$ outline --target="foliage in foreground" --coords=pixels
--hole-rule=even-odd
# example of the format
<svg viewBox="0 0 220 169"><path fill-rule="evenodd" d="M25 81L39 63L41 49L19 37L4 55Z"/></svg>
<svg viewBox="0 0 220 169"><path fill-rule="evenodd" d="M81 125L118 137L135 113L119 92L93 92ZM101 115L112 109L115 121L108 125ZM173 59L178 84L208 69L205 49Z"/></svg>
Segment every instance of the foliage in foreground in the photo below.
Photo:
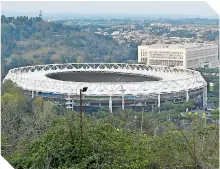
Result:
<svg viewBox="0 0 220 169"><path fill-rule="evenodd" d="M34 140L28 145L26 146L20 151L15 152L8 160L17 168L98 168L171 168L178 165L185 165L186 162L193 166L193 163L188 156L187 151L181 151L187 148L186 142L184 140L181 133L178 131L170 131L165 133L161 136L150 137L149 135L133 131L128 131L122 128L115 128L112 124L104 122L104 120L96 120L92 118L85 118L84 125L83 135L81 135L79 128L78 118L77 114L69 112L70 114L65 117L61 117L55 120L53 125L45 134ZM186 156L185 159L178 158Z"/></svg>
<svg viewBox="0 0 220 169"><path fill-rule="evenodd" d="M177 116L170 116L175 112L168 111L164 111L160 113L134 112L130 110L114 112L113 114L102 112L96 113L92 115L84 115L83 122L83 133L81 134L79 126L79 118L78 113L72 111L68 112L58 107L55 108L51 103L45 102L40 98L29 100L23 96L18 87L13 87L14 84L8 82L2 86L2 154L15 168L22 169L63 168L82 169L86 168L93 169L127 169L140 169L144 168L155 169L163 168L167 169L174 168L191 169L196 168L218 168L218 152L219 148L218 143L218 126L215 124L210 124L204 125L204 120L194 115L190 115L185 118ZM182 121L184 121L184 129L180 130ZM167 104L164 108L169 107L173 105Z"/></svg>

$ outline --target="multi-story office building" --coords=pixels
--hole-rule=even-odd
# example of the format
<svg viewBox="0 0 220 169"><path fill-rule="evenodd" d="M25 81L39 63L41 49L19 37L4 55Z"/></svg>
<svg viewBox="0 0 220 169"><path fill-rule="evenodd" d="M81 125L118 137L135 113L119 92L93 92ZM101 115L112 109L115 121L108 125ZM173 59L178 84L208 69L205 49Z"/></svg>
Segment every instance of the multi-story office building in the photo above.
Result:
<svg viewBox="0 0 220 169"><path fill-rule="evenodd" d="M187 44L156 44L144 46L138 46L138 62L141 63L145 63L148 65L169 66L173 67L186 68L190 68L207 67L212 68L217 67L219 66L218 53L218 45L214 44L203 44L193 43L189 43Z"/></svg>

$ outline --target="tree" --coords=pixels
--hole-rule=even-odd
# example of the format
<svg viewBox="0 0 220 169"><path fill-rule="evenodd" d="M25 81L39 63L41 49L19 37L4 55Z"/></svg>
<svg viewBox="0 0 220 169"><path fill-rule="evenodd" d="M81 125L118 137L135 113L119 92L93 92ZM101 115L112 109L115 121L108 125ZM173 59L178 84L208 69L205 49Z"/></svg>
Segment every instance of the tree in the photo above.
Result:
<svg viewBox="0 0 220 169"><path fill-rule="evenodd" d="M1 23L5 23L6 22L6 18L5 15L2 15L1 18Z"/></svg>
<svg viewBox="0 0 220 169"><path fill-rule="evenodd" d="M38 112L36 113L40 112L43 112L44 110L44 105L43 98L41 97L36 97L38 98L34 99L33 104L34 109Z"/></svg>
<svg viewBox="0 0 220 169"><path fill-rule="evenodd" d="M219 106L219 98L217 97L212 97L208 99L208 103L213 103L217 109Z"/></svg>
<svg viewBox="0 0 220 169"><path fill-rule="evenodd" d="M189 101L184 103L186 109L187 108L190 110L195 107L196 104L195 101L190 99L191 100L187 100Z"/></svg>

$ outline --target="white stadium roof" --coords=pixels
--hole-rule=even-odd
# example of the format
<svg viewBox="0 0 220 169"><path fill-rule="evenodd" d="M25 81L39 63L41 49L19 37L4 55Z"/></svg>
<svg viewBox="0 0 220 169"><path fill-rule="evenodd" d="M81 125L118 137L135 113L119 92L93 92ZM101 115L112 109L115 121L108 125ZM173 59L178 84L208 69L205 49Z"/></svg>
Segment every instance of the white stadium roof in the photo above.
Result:
<svg viewBox="0 0 220 169"><path fill-rule="evenodd" d="M207 85L200 73L192 70L163 67L153 67L140 64L112 63L66 63L64 64L60 64L40 65L23 67L11 69L4 80L10 79L14 82L16 82L18 86L25 90L41 92L50 92L62 94L78 95L81 88L86 86L88 89L85 95L98 96L115 96L123 94L126 95L149 95L176 93L176 92L187 91L203 88ZM103 72L138 75L156 77L160 78L163 80L155 81L131 82L85 82L63 81L52 79L46 76L47 74L59 72L68 72L66 71L77 72Z"/></svg>

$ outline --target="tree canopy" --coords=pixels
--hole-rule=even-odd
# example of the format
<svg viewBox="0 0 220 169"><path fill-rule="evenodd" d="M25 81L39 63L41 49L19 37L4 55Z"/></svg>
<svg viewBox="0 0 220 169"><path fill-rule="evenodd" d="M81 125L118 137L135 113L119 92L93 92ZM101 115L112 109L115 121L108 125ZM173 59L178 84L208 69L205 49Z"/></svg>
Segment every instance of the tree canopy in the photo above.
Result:
<svg viewBox="0 0 220 169"><path fill-rule="evenodd" d="M90 114L84 114L83 119L83 130L82 135L79 125L79 113L72 111L68 111L47 101L40 97L31 99L23 95L20 89L10 81L5 81L2 86L3 90L2 96L2 155L11 163L13 167L26 169L33 168L39 169L46 168L77 168L81 169L86 168L99 168L132 169L149 168L156 169L163 168L167 169L174 168L218 168L218 125L212 123L204 124L204 119L196 115L189 115L184 117L179 113L185 108L178 109L176 105L172 103L165 104L162 112L136 112L132 110L123 110L114 111L112 114L104 111Z"/></svg>

